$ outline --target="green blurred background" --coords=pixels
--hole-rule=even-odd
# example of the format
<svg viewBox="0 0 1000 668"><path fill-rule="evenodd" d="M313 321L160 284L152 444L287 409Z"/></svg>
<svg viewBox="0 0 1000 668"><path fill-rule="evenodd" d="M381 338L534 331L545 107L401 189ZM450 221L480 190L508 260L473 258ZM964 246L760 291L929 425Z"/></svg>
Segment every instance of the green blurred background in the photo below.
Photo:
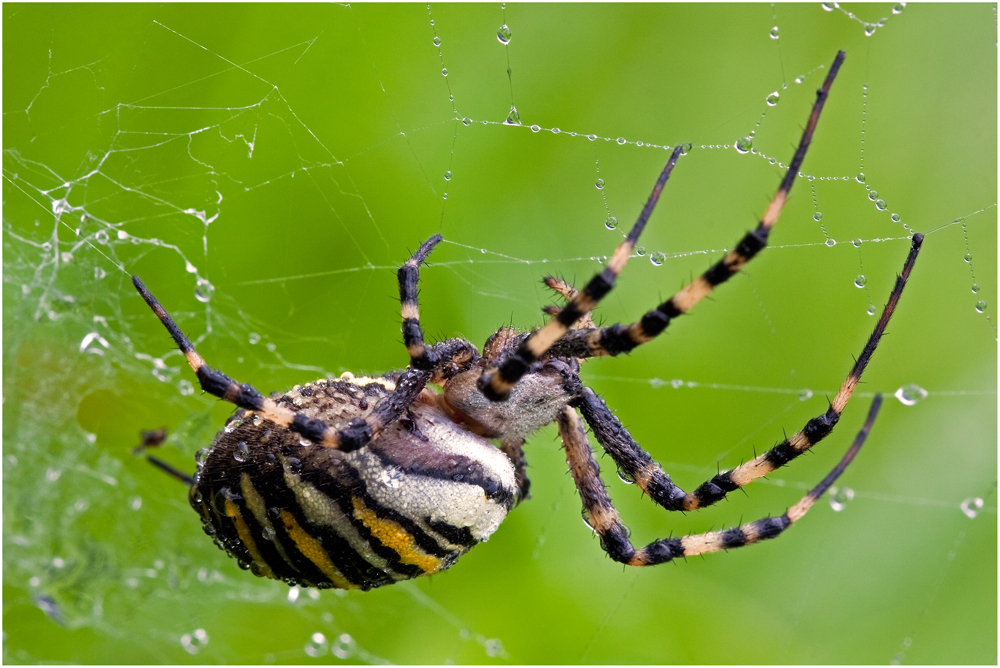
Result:
<svg viewBox="0 0 1000 668"><path fill-rule="evenodd" d="M3 657L5 662L832 663L993 663L997 662L996 363L997 6L469 5L19 5L3 5L4 287ZM763 213L789 159L826 68L841 47L848 52L807 159L767 252L665 336L626 358L590 362L583 375L684 489L754 455L823 410L861 347L907 253L909 229L930 233L899 310L838 430L811 455L704 513L670 516L618 480L608 459L603 473L635 541L718 528L785 510L834 465L860 425L872 395L915 383L928 394L913 406L888 400L864 450L842 480L840 513L824 502L778 541L678 564L627 570L607 559L586 527L553 428L539 433L528 446L533 498L515 510L493 538L444 575L366 593L299 591L243 573L203 535L181 485L129 454L143 428L171 430L161 456L187 471L231 410L194 390L192 375L127 279L139 273L213 365L268 392L345 370L376 373L404 365L393 269L435 231L446 237L422 275L422 319L429 338L463 335L479 344L501 324L538 327L550 298L539 279L551 272L582 283L633 222L673 144L690 142L642 239L646 256L634 258L599 313L604 322L629 321L701 271ZM732 145L753 132L753 152L739 154ZM503 125L514 101L522 126ZM504 23L511 32L506 48L496 36Z"/></svg>

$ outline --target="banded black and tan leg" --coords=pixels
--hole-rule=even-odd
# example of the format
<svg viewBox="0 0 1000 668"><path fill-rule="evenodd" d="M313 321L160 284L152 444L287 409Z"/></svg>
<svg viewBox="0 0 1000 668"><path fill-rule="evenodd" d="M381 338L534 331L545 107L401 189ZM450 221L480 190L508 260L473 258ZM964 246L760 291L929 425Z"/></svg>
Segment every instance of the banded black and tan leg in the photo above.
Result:
<svg viewBox="0 0 1000 668"><path fill-rule="evenodd" d="M518 491L517 497L515 501L515 505L530 498L530 481L526 474L527 463L523 448L525 441L523 438L510 438L501 440L500 449L510 459L514 466L515 470L515 480L517 485Z"/></svg>
<svg viewBox="0 0 1000 668"><path fill-rule="evenodd" d="M624 241L620 243L607 263L605 269L593 277L582 290L576 294L564 308L543 327L526 338L510 356L497 368L487 369L478 380L478 387L490 401L505 401L509 396L511 390L534 362L545 353L578 321L593 310L599 302L613 287L617 277L625 266L653 210L681 152L681 147L677 146L660 175L637 221Z"/></svg>
<svg viewBox="0 0 1000 668"><path fill-rule="evenodd" d="M895 310L918 255L923 239L923 234L915 234L911 241L911 248L901 273L897 278L883 311L873 331L848 375L825 413L808 421L804 428L766 452L734 469L720 473L687 495L683 503L683 510L693 510L710 505L722 499L730 492L772 472L800 455L824 438L833 430L860 380Z"/></svg>
<svg viewBox="0 0 1000 668"><path fill-rule="evenodd" d="M686 313L716 288L737 273L767 245L769 233L777 221L806 154L831 86L845 57L845 53L840 50L831 66L823 85L818 91L809 119L791 163L776 193L755 230L747 233L735 248L691 283L654 309L646 313L639 321L626 326L619 324L588 331L571 331L551 347L549 355L583 358L623 354L650 341L664 331L672 320Z"/></svg>
<svg viewBox="0 0 1000 668"><path fill-rule="evenodd" d="M718 474L686 495L633 438L601 398L589 388L585 388L571 404L579 409L600 444L614 460L622 477L633 480L656 503L669 510L695 510L716 503L729 493L777 469L803 453L828 435L837 423L874 352L895 310L918 255L924 235L915 234L911 242L911 248L901 273L898 277L881 316L861 353L826 412L808 421L803 429L765 453L734 469Z"/></svg>
<svg viewBox="0 0 1000 668"><path fill-rule="evenodd" d="M543 278L543 282L547 287L565 298L568 303L575 299L579 291L565 280L551 276L547 276ZM595 327L592 316L592 312L588 312L569 328L572 330L583 329L594 329ZM542 308L544 313L554 318L560 314L564 307L550 305Z"/></svg>
<svg viewBox="0 0 1000 668"><path fill-rule="evenodd" d="M274 423L298 433L310 441L329 448L352 451L366 444L383 428L395 420L405 407L414 400L431 376L430 372L410 370L402 374L392 395L383 400L367 419L355 418L344 429L336 430L325 422L291 410L264 396L254 386L239 383L223 373L208 366L196 351L191 343L156 299L146 288L138 277L133 276L133 282L139 293L164 325L196 374L203 391L257 414Z"/></svg>
<svg viewBox="0 0 1000 668"><path fill-rule="evenodd" d="M803 517L828 488L834 483L852 461L867 437L881 404L881 395L876 395L864 425L857 435L854 442L840 462L819 484L781 516L765 518L726 530L653 541L644 547L636 550L629 539L628 530L622 523L599 476L599 467L591 451L581 424L574 411L568 406L559 417L559 427L571 473L581 497L589 523L600 538L602 547L613 560L632 566L648 566L667 562L673 559L740 547L776 537L795 522Z"/></svg>
<svg viewBox="0 0 1000 668"><path fill-rule="evenodd" d="M431 251L442 239L441 234L436 234L423 243L399 269L397 273L402 316L402 332L405 346L410 357L410 364L413 368L427 370L433 368L437 360L424 341L419 319L418 295L419 283L419 268L426 260Z"/></svg>

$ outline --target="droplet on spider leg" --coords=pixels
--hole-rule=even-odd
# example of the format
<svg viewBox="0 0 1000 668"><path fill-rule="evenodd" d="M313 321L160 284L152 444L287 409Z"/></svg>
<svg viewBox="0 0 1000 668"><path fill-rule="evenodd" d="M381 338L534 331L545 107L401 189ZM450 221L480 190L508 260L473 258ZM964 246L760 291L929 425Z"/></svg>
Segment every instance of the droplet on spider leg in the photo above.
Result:
<svg viewBox="0 0 1000 668"><path fill-rule="evenodd" d="M971 497L961 501L960 508L965 515L971 519L975 518L983 507L984 505L984 499L977 497Z"/></svg>
<svg viewBox="0 0 1000 668"><path fill-rule="evenodd" d="M915 384L908 384L898 388L894 395L899 401L905 405L910 406L917 404L928 396L928 391L921 387Z"/></svg>
<svg viewBox="0 0 1000 668"><path fill-rule="evenodd" d="M233 454L234 460L241 463L246 461L249 456L249 449L247 443L244 441L240 441L237 446Z"/></svg>

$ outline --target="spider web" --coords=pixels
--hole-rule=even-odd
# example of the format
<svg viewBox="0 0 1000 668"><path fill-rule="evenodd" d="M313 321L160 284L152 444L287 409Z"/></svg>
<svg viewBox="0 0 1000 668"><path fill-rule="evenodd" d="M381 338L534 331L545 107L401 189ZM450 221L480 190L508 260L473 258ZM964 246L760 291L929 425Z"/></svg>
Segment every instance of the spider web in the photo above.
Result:
<svg viewBox="0 0 1000 668"><path fill-rule="evenodd" d="M862 6L855 11L829 2L821 6L165 6L4 6L4 659L16 662L601 662L996 662L996 7ZM551 428L529 443L533 498L515 510L494 538L443 576L365 593L302 590L245 575L201 534L181 487L130 454L141 429L169 428L161 456L186 471L232 409L196 391L192 374L128 281L139 273L212 365L267 392L340 372L377 373L403 365L393 271L416 245L437 231L446 238L422 273L422 321L429 339L462 335L479 344L500 325L540 326L541 307L554 301L539 281L547 273L582 282L598 269L631 224L673 145L689 143L630 264L597 315L606 322L631 321L703 270L756 221L781 178L819 85L838 47L849 53L768 251L660 339L625 358L588 362L583 377L685 489L761 450L824 409L870 330L905 256L912 230L928 235L910 285L840 429L811 456L704 514L669 517L604 470L613 497L636 542L714 528L785 510L829 470L856 430L875 391L891 395L866 447L831 498L778 542L679 565L621 572L577 520L580 508Z"/></svg>

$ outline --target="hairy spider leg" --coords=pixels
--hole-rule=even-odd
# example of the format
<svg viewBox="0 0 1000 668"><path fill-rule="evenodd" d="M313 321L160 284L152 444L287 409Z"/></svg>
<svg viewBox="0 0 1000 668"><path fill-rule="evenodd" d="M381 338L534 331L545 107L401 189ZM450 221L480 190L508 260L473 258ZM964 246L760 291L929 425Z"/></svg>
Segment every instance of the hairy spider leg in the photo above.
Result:
<svg viewBox="0 0 1000 668"><path fill-rule="evenodd" d="M577 293L565 307L541 329L531 334L518 347L499 367L485 371L478 381L478 388L492 401L505 401L509 396L511 390L529 369L530 365L542 355L579 320L591 312L599 302L614 286L617 277L625 266L639 238L682 151L682 147L677 145L657 180L651 193L637 221L623 242L618 245L603 271L595 275L581 291Z"/></svg>
<svg viewBox="0 0 1000 668"><path fill-rule="evenodd" d="M779 468L803 453L828 435L836 425L876 348L895 310L921 247L923 235L915 234L901 274L897 278L880 318L862 351L826 412L808 421L804 428L766 452L734 469L720 473L687 494L671 480L658 463L636 442L603 400L589 388L584 388L580 396L570 404L578 408L600 444L614 460L622 477L632 481L656 503L668 510L693 510L714 504L736 489Z"/></svg>
<svg viewBox="0 0 1000 668"><path fill-rule="evenodd" d="M409 369L396 378L393 393L383 399L367 418L354 418L345 429L337 430L322 420L310 417L282 406L249 384L241 384L219 371L209 367L196 351L189 340L137 276L133 276L133 283L139 293L164 325L196 374L203 391L258 414L280 426L287 428L324 447L352 451L364 446L383 429L394 422L417 397L432 377L432 371ZM446 366L454 358L465 360L472 345L466 342L447 341L432 347L430 352Z"/></svg>
<svg viewBox="0 0 1000 668"><path fill-rule="evenodd" d="M864 424L846 454L833 470L810 492L781 516L765 518L726 530L666 539L658 539L637 550L630 541L628 529L622 523L599 474L599 467L588 444L582 423L572 408L566 407L559 416L558 423L570 470L582 500L588 523L600 538L601 546L613 560L632 566L647 566L667 562L673 559L740 547L776 537L804 515L843 472L863 445L881 405L881 395L876 395Z"/></svg>
<svg viewBox="0 0 1000 668"><path fill-rule="evenodd" d="M619 324L588 330L575 330L568 333L552 346L549 355L582 358L628 353L639 345L649 342L664 331L673 319L686 313L696 304L738 272L767 245L769 233L777 221L808 149L831 86L846 56L845 51L840 51L833 62L823 85L818 91L809 119L791 163L776 193L755 230L747 233L735 248L691 283L654 309L647 312L639 321L627 326Z"/></svg>
<svg viewBox="0 0 1000 668"><path fill-rule="evenodd" d="M442 239L441 234L436 234L423 243L398 270L397 274L402 316L402 332L405 346L410 357L410 366L416 369L428 370L433 368L438 361L425 344L420 323L418 300L419 268L426 260L431 251Z"/></svg>

